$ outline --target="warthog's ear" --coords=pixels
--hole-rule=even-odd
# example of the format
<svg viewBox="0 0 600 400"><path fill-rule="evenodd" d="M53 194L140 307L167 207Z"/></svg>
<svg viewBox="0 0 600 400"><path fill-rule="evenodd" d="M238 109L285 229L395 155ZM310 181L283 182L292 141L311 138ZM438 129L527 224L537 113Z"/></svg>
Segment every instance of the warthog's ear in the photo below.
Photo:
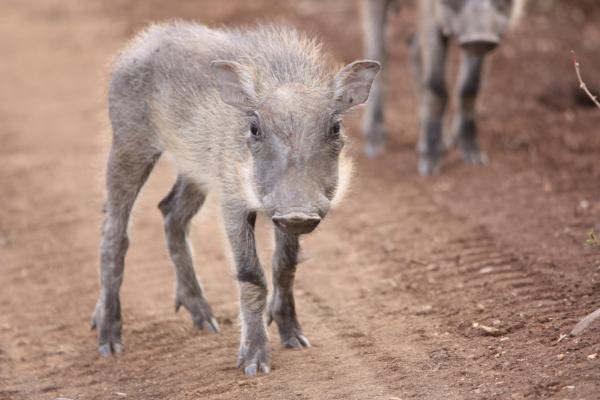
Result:
<svg viewBox="0 0 600 400"><path fill-rule="evenodd" d="M363 103L367 100L371 86L377 74L381 68L380 62L366 60L359 60L345 66L336 76L334 80L334 95L335 107L338 112L343 112L355 106Z"/></svg>
<svg viewBox="0 0 600 400"><path fill-rule="evenodd" d="M235 62L216 60L211 63L211 68L215 78L215 82L221 98L225 103L241 109L245 111L248 111L254 108L256 104L256 96L254 83L251 74L241 65Z"/></svg>

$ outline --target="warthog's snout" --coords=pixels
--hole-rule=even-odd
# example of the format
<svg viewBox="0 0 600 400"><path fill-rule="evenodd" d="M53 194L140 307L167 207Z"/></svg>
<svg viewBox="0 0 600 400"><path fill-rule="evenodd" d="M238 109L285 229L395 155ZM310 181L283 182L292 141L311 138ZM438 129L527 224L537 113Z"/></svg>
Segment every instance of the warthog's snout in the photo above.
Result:
<svg viewBox="0 0 600 400"><path fill-rule="evenodd" d="M487 53L491 51L498 45L500 41L500 37L496 35L492 34L473 34L473 35L461 37L459 39L459 43L462 47L471 52L477 54L483 54Z"/></svg>
<svg viewBox="0 0 600 400"><path fill-rule="evenodd" d="M296 234L306 234L312 232L317 227L322 218L315 214L308 214L300 212L290 212L292 213L280 214L275 214L272 218L273 222L277 225L277 227L287 233Z"/></svg>

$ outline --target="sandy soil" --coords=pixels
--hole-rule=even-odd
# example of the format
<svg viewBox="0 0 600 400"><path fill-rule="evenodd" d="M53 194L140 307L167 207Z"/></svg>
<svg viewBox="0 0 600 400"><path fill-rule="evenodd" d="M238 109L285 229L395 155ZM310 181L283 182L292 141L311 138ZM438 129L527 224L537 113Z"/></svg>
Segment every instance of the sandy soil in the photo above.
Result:
<svg viewBox="0 0 600 400"><path fill-rule="evenodd" d="M600 326L596 324L580 337L558 340L580 317L600 306L600 253L583 245L588 229L600 230L599 111L585 106L578 93L568 50L576 49L591 87L599 87L600 43L600 14L564 6L551 13L532 13L490 60L480 108L482 141L493 162L486 168L465 167L454 153L449 154L440 177L425 180L416 175L414 147L416 131L415 101L404 42L415 26L410 6L390 18L390 59L385 77L390 142L385 156L372 161L360 156L359 114L348 121L357 155L357 176L347 202L304 242L307 258L298 272L297 297L300 319L314 347L303 351L282 350L272 326L273 372L250 380L234 367L239 335L236 286L225 255L215 199L211 199L194 222L193 237L198 272L223 330L216 336L194 330L186 312L173 313L174 275L164 244L161 216L156 207L175 179L171 166L162 160L137 203L122 293L126 354L101 360L88 322L98 291L97 265L104 164L110 137L105 110L106 72L110 59L131 34L151 21L180 17L215 24L253 23L257 18L281 19L321 36L327 47L343 62L360 57L360 26L354 1L279 1L39 0L3 0L0 6L0 348L0 399L113 399L259 399L600 399L600 355ZM262 259L268 260L271 230L261 219L259 227ZM473 323L497 327L503 334L486 337Z"/></svg>

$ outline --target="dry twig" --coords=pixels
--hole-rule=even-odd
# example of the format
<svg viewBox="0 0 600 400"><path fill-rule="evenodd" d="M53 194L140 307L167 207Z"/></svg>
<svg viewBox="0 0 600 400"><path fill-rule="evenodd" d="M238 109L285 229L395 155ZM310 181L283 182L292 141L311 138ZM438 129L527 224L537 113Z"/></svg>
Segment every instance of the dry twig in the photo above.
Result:
<svg viewBox="0 0 600 400"><path fill-rule="evenodd" d="M596 235L594 231L595 230L592 230L588 231L588 236L585 243L591 248L600 249L600 240Z"/></svg>
<svg viewBox="0 0 600 400"><path fill-rule="evenodd" d="M600 107L600 103L597 98L597 96L594 96L589 90L583 80L581 75L580 66L579 62L577 61L576 54L572 49L571 51L574 65L577 76L580 83L580 87L588 96L594 103L599 109Z"/></svg>

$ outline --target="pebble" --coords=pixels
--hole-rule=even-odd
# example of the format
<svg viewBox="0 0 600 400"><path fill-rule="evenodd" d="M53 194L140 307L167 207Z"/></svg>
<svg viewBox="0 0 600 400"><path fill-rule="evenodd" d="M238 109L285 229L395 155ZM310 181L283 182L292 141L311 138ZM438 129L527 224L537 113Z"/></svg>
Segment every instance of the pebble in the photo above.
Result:
<svg viewBox="0 0 600 400"><path fill-rule="evenodd" d="M559 354L558 353L557 358L559 361L564 359L565 358L565 354L561 354L563 353Z"/></svg>
<svg viewBox="0 0 600 400"><path fill-rule="evenodd" d="M430 305L424 305L415 310L414 314L418 316L422 316L432 314L433 312L433 307Z"/></svg>
<svg viewBox="0 0 600 400"><path fill-rule="evenodd" d="M473 323L472 327L482 332L483 334L493 336L500 336L506 333L507 332L503 329L495 327L492 327L480 324L476 322L474 323Z"/></svg>

